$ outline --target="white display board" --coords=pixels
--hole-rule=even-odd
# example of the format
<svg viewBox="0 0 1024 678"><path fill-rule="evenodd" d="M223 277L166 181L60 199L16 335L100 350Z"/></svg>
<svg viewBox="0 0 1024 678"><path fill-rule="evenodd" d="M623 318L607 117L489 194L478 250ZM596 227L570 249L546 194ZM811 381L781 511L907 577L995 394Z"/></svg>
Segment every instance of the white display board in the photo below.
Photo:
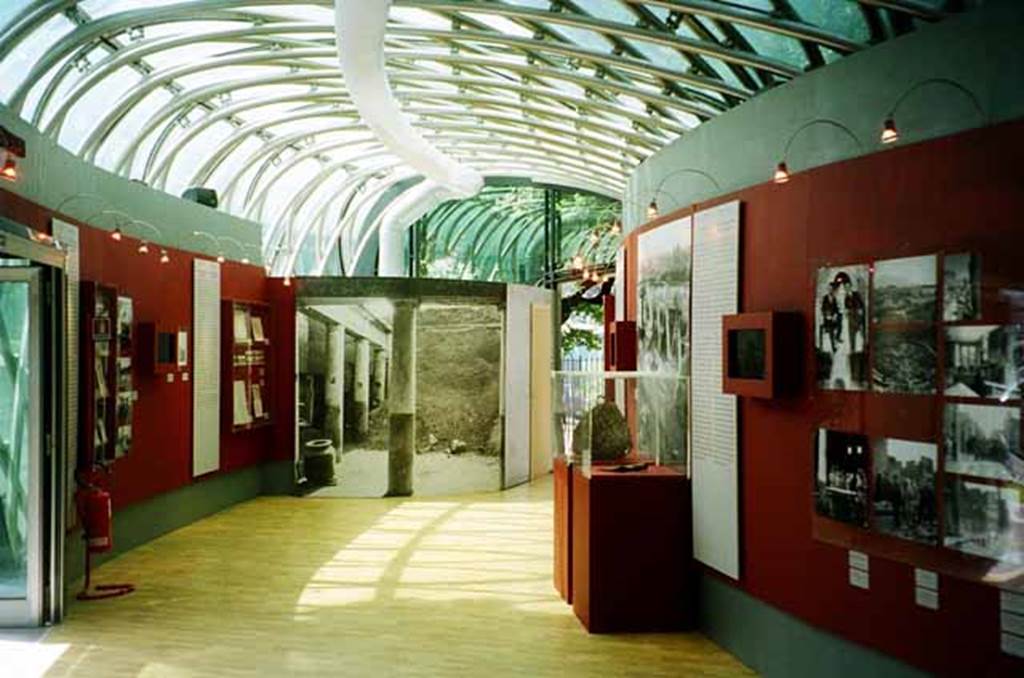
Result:
<svg viewBox="0 0 1024 678"><path fill-rule="evenodd" d="M65 472L65 505L67 526L77 525L77 510L74 497L77 487L75 476L78 458L79 382L79 327L80 299L80 244L78 226L53 218L52 227L53 235L65 249L67 256L65 262L66 302L65 308L66 328L66 445Z"/></svg>
<svg viewBox="0 0 1024 678"><path fill-rule="evenodd" d="M694 557L702 562L735 579L739 578L738 420L736 396L722 393L722 316L738 313L740 260L740 202L732 202L698 213L694 219L692 290L692 348L691 437Z"/></svg>
<svg viewBox="0 0 1024 678"><path fill-rule="evenodd" d="M221 353L221 285L220 266L215 262L196 259L194 263L193 280L193 376L193 476L198 476L220 469L220 375Z"/></svg>
<svg viewBox="0 0 1024 678"><path fill-rule="evenodd" d="M505 436L503 487L508 488L527 482L530 478L530 443L531 343L531 306L535 304L552 304L552 292L546 289L520 285L508 285L507 290L504 341L504 390L502 396L502 410L504 414Z"/></svg>

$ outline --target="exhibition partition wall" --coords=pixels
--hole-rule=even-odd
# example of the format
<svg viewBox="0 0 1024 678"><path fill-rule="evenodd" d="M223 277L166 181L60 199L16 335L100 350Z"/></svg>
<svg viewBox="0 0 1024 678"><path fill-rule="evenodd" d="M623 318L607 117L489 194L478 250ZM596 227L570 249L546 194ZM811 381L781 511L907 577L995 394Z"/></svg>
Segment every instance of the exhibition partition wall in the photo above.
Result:
<svg viewBox="0 0 1024 678"><path fill-rule="evenodd" d="M218 433L219 453L207 463L218 468L210 473L193 474L193 384L197 357L194 350L193 267L195 261L216 262L183 250L159 247L124 235L116 241L109 232L56 213L19 196L0 190L0 216L49 234L54 220L59 218L63 235L71 225L78 227L77 258L78 274L83 286L97 287L130 302L129 322L133 365L131 389L138 394L131 403L130 428L119 424L120 439L109 437L128 453L113 453L109 459L109 477L105 480L113 499L115 554L230 505L268 491L290 491L290 484L273 484L283 474L271 472L277 462L291 468L293 423L294 305L291 288L267 277L261 267L228 262L219 266L220 290L215 307L239 300L274 307L264 334L268 337L264 374L275 388L267 393L265 407L273 424L267 427L236 429L222 425ZM76 527L67 534L67 578L71 581L82 573L82 540ZM89 375L83 368L78 375L84 384ZM160 336L174 339L177 345L159 341ZM71 512L68 525L75 526L77 517ZM164 355L174 345L173 355Z"/></svg>
<svg viewBox="0 0 1024 678"><path fill-rule="evenodd" d="M1024 583L1024 465L1020 437L1024 273L1019 265L1024 236L1018 214L1023 181L1024 122L1017 121L899 148L802 172L783 184L763 183L661 218L626 237L626 319L638 319L637 253L643 251L645 236L723 203L741 203L739 312L792 312L802 318L802 341L775 348L789 354L799 388L774 398L739 398L739 526L739 548L739 577L735 582L709 569L704 572L702 620L710 635L760 670L824 669L837 643L759 607L758 600L819 628L932 672L966 675L1018 675L1022 672L1019 593ZM799 638L817 638L799 651L770 649ZM896 666L863 654L879 670Z"/></svg>
<svg viewBox="0 0 1024 678"><path fill-rule="evenodd" d="M299 387L296 480L303 492L318 496L438 495L498 490L524 481L523 474L549 472L550 450L541 436L531 435L531 399L550 386L550 351L532 350L530 311L550 311L550 292L490 283L412 279L356 278L317 278L296 280L298 308L296 319ZM535 334L551 344L552 326L549 319ZM531 377L535 361L543 378ZM543 465L530 461L543 456ZM545 432L550 420L544 415Z"/></svg>

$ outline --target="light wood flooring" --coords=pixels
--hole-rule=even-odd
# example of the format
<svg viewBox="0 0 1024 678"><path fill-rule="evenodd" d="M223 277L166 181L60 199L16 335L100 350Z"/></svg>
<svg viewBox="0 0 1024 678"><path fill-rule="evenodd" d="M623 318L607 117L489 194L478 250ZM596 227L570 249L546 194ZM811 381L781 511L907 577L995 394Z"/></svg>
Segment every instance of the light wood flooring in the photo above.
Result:
<svg viewBox="0 0 1024 678"><path fill-rule="evenodd" d="M149 543L99 568L96 581L134 581L139 591L125 598L89 603L72 602L66 622L52 630L36 649L45 655L45 676L136 676L144 678L198 676L596 676L752 676L749 670L700 634L589 636L552 588L551 480L507 492L445 499L373 499L263 498L244 503Z"/></svg>

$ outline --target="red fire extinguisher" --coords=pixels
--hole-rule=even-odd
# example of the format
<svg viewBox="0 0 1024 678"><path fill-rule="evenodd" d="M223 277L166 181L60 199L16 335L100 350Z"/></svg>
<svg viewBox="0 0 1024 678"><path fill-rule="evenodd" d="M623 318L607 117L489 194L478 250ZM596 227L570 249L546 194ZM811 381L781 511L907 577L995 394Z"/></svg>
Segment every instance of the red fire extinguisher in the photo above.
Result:
<svg viewBox="0 0 1024 678"><path fill-rule="evenodd" d="M79 489L78 496L79 509L87 550L92 553L102 553L112 549L112 510L110 493L95 486Z"/></svg>
<svg viewBox="0 0 1024 678"><path fill-rule="evenodd" d="M110 551L113 545L112 532L112 508L111 493L99 486L98 468L94 468L88 478L78 477L79 488L76 494L76 502L83 531L83 539L85 543L85 580L83 590L76 596L80 600L93 600L116 597L132 592L135 588L133 584L110 584L91 586L91 554Z"/></svg>

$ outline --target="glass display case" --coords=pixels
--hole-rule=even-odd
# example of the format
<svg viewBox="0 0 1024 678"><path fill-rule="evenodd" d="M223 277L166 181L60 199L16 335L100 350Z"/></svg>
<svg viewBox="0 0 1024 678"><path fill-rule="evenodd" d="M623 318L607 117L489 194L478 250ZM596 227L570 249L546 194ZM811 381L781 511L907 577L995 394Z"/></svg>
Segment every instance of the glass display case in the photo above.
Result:
<svg viewBox="0 0 1024 678"><path fill-rule="evenodd" d="M222 389L225 427L234 432L251 429L271 423L271 413L269 403L270 307L263 303L225 300L223 304L223 358L224 383L228 386Z"/></svg>
<svg viewBox="0 0 1024 678"><path fill-rule="evenodd" d="M687 476L689 465L686 377L658 372L586 372L554 371L553 376L554 423L554 454L579 465L585 476L590 477L593 467L598 466L621 472L637 471L652 466L670 466Z"/></svg>

